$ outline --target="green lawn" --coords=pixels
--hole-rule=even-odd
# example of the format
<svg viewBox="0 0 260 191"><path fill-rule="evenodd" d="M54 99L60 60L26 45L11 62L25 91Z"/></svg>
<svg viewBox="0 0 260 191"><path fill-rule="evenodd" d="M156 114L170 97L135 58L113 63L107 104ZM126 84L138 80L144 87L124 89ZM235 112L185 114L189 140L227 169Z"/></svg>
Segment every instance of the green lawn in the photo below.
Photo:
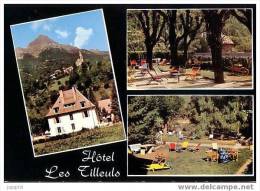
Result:
<svg viewBox="0 0 260 191"><path fill-rule="evenodd" d="M84 147L91 146L99 144L108 143L116 141L124 140L125 138L124 129L122 125L123 124L117 124L113 126L102 127L93 129L87 131L83 131L75 133L70 137L62 139L49 141L44 143L35 144L34 147L35 155L49 154L50 153L64 151L71 149L81 148Z"/></svg>
<svg viewBox="0 0 260 191"><path fill-rule="evenodd" d="M239 157L238 161L231 161L227 163L224 164L215 162L210 162L203 160L206 156L206 148L200 148L202 149L198 152L194 152L186 151L179 153L173 151L169 153L169 160L172 165L172 169L166 170L159 170L154 172L150 171L147 172L148 175L197 175L195 174L204 175L220 175L235 174L238 170L246 161L248 159L252 156L252 152L248 149L241 149L239 152Z"/></svg>
<svg viewBox="0 0 260 191"><path fill-rule="evenodd" d="M53 84L50 85L49 90L57 90L58 91L60 86L63 85L65 85L65 82L69 80L69 75L68 75L66 76L65 76L59 79L54 81ZM60 83L62 84L58 85L58 81L62 82Z"/></svg>

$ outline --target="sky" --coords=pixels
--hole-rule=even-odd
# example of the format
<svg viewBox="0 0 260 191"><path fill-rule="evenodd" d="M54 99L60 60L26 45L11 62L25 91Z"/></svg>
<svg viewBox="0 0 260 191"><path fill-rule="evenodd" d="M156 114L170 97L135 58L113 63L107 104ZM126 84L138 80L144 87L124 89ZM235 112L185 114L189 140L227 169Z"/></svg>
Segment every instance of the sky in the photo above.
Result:
<svg viewBox="0 0 260 191"><path fill-rule="evenodd" d="M24 23L13 25L11 27L12 36L15 48L19 47L24 48L31 42L35 39L40 35L46 35L51 39L61 44L67 44L75 46L82 49L96 49L104 51L108 51L108 47L107 36L105 26L105 22L103 18L102 10L95 10L91 11L68 15L40 20Z"/></svg>

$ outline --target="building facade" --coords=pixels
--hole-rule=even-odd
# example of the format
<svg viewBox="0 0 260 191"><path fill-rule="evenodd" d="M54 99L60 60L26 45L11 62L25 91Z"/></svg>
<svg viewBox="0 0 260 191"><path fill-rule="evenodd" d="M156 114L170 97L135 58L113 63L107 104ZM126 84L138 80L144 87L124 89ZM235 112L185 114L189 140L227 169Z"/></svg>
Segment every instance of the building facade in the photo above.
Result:
<svg viewBox="0 0 260 191"><path fill-rule="evenodd" d="M55 103L50 109L46 117L48 121L50 132L50 136L55 136L80 131L85 128L90 129L94 128L99 126L99 123L96 112L95 105L92 103L74 87L72 89L64 91L60 90L58 98Z"/></svg>

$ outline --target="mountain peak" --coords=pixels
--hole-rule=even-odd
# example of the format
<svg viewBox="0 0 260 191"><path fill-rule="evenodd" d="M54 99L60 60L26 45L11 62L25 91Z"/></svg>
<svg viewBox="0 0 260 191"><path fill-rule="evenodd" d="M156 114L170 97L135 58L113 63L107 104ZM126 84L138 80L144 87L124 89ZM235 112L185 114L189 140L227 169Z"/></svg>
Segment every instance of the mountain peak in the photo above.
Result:
<svg viewBox="0 0 260 191"><path fill-rule="evenodd" d="M38 57L40 53L48 49L54 49L52 48L63 50L71 54L78 53L79 49L73 46L68 45L60 44L57 42L56 42L47 36L45 35L39 35L38 37L28 44L27 48L16 48L16 54L19 58L23 58L23 56L25 53L30 54L35 57Z"/></svg>
<svg viewBox="0 0 260 191"><path fill-rule="evenodd" d="M52 44L57 44L57 42L56 42L48 37L49 36L43 35L39 35L37 38L30 43L29 43L28 47L30 48L31 46L31 48L36 46L40 46Z"/></svg>

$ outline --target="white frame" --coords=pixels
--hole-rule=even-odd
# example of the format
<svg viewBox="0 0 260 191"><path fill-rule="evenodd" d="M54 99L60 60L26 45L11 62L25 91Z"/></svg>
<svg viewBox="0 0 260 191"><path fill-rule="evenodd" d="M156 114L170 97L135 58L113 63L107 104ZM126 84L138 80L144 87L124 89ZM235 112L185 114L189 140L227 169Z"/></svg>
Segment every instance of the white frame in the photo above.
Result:
<svg viewBox="0 0 260 191"><path fill-rule="evenodd" d="M127 90L132 91L152 90L224 90L222 89L229 90L253 90L255 85L254 82L255 78L254 74L255 75L256 60L254 58L254 39L253 39L255 34L253 29L252 31L251 38L251 46L252 70L252 87L248 88L213 88L209 87L197 88L196 87L192 88L179 87L167 88L160 88L155 87L151 88L130 88L129 90L128 82L128 78L127 80L128 74L128 31L128 19L126 22L126 84ZM135 10L188 10L186 9L193 10L201 10L205 9L209 10L222 9L230 9L228 8L215 7L215 8L179 8L173 9L174 8L165 9L167 8L157 9L127 9L126 12L126 20L127 18L128 11ZM252 10L252 21L253 21L254 17L254 9L252 8L247 8ZM254 23L255 22L252 22L252 29L256 26L253 25ZM236 9L238 7L232 7L232 9ZM194 4L198 6L200 5L198 4ZM210 55L211 57L211 52Z"/></svg>
<svg viewBox="0 0 260 191"><path fill-rule="evenodd" d="M22 80L21 79L19 65L18 67L17 55L15 55L17 67L20 83L23 99L26 116L27 121L30 135L31 142L33 153L33 155L35 158L49 155L78 150L86 148L90 148L98 146L104 145L126 141L126 134L122 112L119 94L116 81L112 58L110 46L108 36L103 9L94 9L96 10L85 11L72 14L69 14L61 16L54 17L43 19L38 20L34 20L27 22L16 24L10 26L11 31L12 31L12 27L16 26L30 23L35 22L57 18L66 17L79 14L87 14L85 13L100 11L103 19L103 23L106 35L106 42L108 46L109 56L111 64L112 71L116 90L117 92L117 96L120 109L120 111L122 122L122 127L124 131L124 139L106 143L98 144L82 147L70 149L62 151L54 152L45 154L37 155L35 154L34 147L32 139L33 139L32 136L30 125L30 121L26 105L26 101L24 95ZM15 43L13 38L12 36L13 42L12 40L14 49L15 47Z"/></svg>
<svg viewBox="0 0 260 191"><path fill-rule="evenodd" d="M255 174L254 170L255 162L255 155L254 150L253 148L252 154L253 158L252 163L253 161L253 174L245 174L241 175L231 174L232 175L226 174L209 175L203 174L194 174L190 175L186 174L166 175L161 174L149 175L135 175L129 174L128 168L129 170L128 161L128 151L127 154L127 176L132 177L217 177L230 176L235 177L233 176L242 177L253 177ZM255 108L254 95L245 95L247 94L239 95L229 95L225 94L213 95L204 95L200 94L196 95L188 94L182 95L184 94L171 95L157 94L147 95L142 94L138 95L128 95L127 98L127 133L128 131L128 101L129 97L141 97L146 96L144 97L153 96L170 96L175 97L173 96L179 97L179 96L183 97L188 96L202 96L209 97L226 96L230 97L247 96L251 96L252 100L253 115L252 122L253 127L252 125L253 130L252 135L252 141L254 144L255 136L255 125L254 127L255 121ZM128 139L127 141L127 149L128 147ZM256 147L256 145L253 146Z"/></svg>

